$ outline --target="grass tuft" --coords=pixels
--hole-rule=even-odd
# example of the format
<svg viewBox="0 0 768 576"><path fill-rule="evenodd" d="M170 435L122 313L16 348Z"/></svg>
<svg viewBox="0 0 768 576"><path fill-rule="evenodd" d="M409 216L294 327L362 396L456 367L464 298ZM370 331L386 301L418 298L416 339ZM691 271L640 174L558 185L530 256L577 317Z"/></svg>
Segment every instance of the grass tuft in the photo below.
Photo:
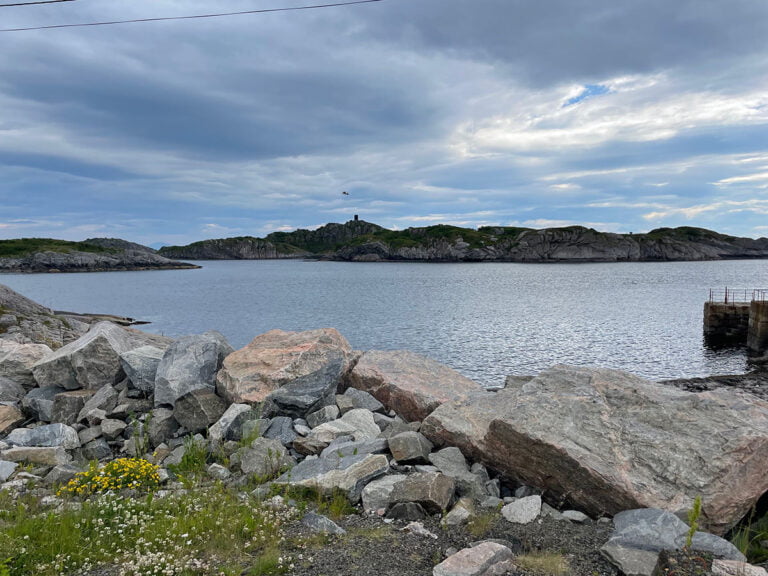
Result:
<svg viewBox="0 0 768 576"><path fill-rule="evenodd" d="M569 564L566 558L561 554L546 552L534 552L518 556L514 559L514 563L520 568L527 571L544 576L561 576L569 573Z"/></svg>
<svg viewBox="0 0 768 576"><path fill-rule="evenodd" d="M246 569L255 575L278 574L289 569L294 560L280 549L284 542L283 525L297 516L295 509L273 503L264 503L218 486L175 493L160 499L151 495L141 499L127 498L111 493L95 495L81 503L70 501L55 513L40 507L33 497L15 501L9 496L0 494L0 558L6 558L7 576L79 574L106 567L121 576L190 576L200 574L240 574Z"/></svg>

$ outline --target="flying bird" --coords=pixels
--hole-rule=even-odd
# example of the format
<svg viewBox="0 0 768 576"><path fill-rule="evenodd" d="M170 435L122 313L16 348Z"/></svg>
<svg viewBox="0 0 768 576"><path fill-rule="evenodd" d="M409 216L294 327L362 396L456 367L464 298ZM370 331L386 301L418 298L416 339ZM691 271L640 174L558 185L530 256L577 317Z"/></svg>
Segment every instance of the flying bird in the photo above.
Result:
<svg viewBox="0 0 768 576"><path fill-rule="evenodd" d="M349 196L349 193L346 191L342 191L342 195L346 195Z"/></svg>

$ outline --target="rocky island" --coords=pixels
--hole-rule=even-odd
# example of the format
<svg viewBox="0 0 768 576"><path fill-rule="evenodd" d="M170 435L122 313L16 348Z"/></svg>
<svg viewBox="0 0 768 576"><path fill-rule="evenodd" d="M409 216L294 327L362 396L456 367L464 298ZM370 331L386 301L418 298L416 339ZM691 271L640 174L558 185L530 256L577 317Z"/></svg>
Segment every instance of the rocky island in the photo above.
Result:
<svg viewBox="0 0 768 576"><path fill-rule="evenodd" d="M152 248L120 239L104 238L93 238L78 242L73 242L41 238L21 238L23 239L0 240L0 273L87 272L142 270L186 269L199 268L199 266L169 259L159 254Z"/></svg>
<svg viewBox="0 0 768 576"><path fill-rule="evenodd" d="M579 226L559 228L535 229L512 227L484 227L474 229L443 225L395 230L389 230L375 224L355 219L342 224L331 223L314 230L299 229L293 232L274 232L264 238L242 237L199 241L186 246L171 246L160 248L159 254L171 258L194 259L262 259L307 258L364 262L389 261L460 262L607 262L715 260L741 258L768 258L768 239L738 238L699 228L688 227L656 229L644 234L622 234L602 232Z"/></svg>
<svg viewBox="0 0 768 576"><path fill-rule="evenodd" d="M167 573L428 576L548 575L613 576L767 574L724 537L753 515L768 488L768 401L733 387L691 392L614 370L557 365L534 376L510 378L505 389L489 390L429 358L406 351L357 351L332 327L292 333L273 329L235 351L220 333L209 332L172 339L105 322L73 324L6 288L0 294L4 317L18 320L15 329L0 330L0 467L0 554L11 574L149 574L162 561ZM79 554L46 552L51 536L14 525L12 510L22 510L21 522L58 527L58 517L81 536L73 541ZM86 532L92 514L107 514L110 522L124 510L130 524L116 537L102 529L93 547ZM268 547L253 528L253 518L279 518L285 528ZM69 328L56 340L45 338L18 319L43 319ZM185 517L162 515L161 536L153 540L152 510L185 503ZM225 505L204 508L204 501L233 503L232 516L217 520ZM335 502L336 522L323 513L328 498ZM750 536L745 551L761 550L764 543ZM696 563L696 571L681 571L680 561ZM263 570L268 554L276 554L273 569ZM143 490L156 491L157 498L142 498ZM236 523L243 508L249 525Z"/></svg>

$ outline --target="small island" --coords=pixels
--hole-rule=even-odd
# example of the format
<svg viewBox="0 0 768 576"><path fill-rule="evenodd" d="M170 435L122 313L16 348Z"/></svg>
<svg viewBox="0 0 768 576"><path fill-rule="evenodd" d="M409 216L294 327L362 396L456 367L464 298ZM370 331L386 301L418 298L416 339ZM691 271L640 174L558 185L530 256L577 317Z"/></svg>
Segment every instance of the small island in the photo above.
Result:
<svg viewBox="0 0 768 576"><path fill-rule="evenodd" d="M768 258L768 238L742 238L694 227L660 228L641 234L623 234L604 232L580 226L538 229L494 226L475 229L441 224L400 230L391 230L356 218L345 223L329 223L314 230L300 229L290 232L273 232L262 238L248 236L203 240L184 246L166 246L157 250L124 240L111 238L93 238L78 242L41 238L0 240L0 273L87 272L139 270L190 269L201 267L181 260L249 260L304 259L357 262L498 262L543 263L689 261L761 258Z"/></svg>
<svg viewBox="0 0 768 576"><path fill-rule="evenodd" d="M172 260L158 254L154 249L124 240L107 238L95 238L77 242L43 238L21 238L23 239L0 240L0 272L10 273L83 272L176 269L185 269L200 268L196 265Z"/></svg>
<svg viewBox="0 0 768 576"><path fill-rule="evenodd" d="M160 248L159 254L168 258L191 259L269 259L306 258L362 262L397 261L449 262L625 262L648 261L690 261L747 258L768 258L768 239L739 238L696 227L661 228L642 234L623 234L603 232L580 226L539 229L494 226L475 229L439 224L433 226L391 230L356 218L343 224L331 223L314 230L299 229L292 232L274 232L261 239L249 236L199 241L185 246L171 246Z"/></svg>

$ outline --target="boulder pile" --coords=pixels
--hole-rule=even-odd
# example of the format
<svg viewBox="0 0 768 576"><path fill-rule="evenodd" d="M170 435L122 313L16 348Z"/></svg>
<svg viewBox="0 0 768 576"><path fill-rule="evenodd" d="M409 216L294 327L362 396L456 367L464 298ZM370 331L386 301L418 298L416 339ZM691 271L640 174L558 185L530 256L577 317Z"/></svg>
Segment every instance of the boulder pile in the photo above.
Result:
<svg viewBox="0 0 768 576"><path fill-rule="evenodd" d="M30 478L52 485L65 483L94 460L107 461L127 455L145 457L161 465L166 480L169 466L180 463L190 438L225 458L207 469L211 477L240 486L256 483L265 494L272 485L307 487L329 494L341 493L368 513L412 522L440 513L446 525L464 524L483 510L500 510L506 521L527 524L547 513L567 523L621 517L616 535L606 547L605 555L629 574L652 570L655 556L670 543L679 546L682 530L675 515L684 515L698 495L703 501L702 527L721 535L746 515L768 489L768 403L744 393L716 390L695 395L612 370L557 366L530 379L512 377L506 390L490 391L428 358L404 351L356 352L334 328L299 332L269 331L236 352L217 331L172 340L102 321L55 352L44 345L0 339L0 488L23 491ZM510 555L492 544L452 560L459 565L471 558L486 572L491 564L510 562ZM743 557L723 539L701 532L695 542L718 556L743 562ZM639 538L637 525L669 525L667 541L655 548ZM435 568L437 574L452 574L450 561ZM653 516L646 512L626 513L633 509L656 509Z"/></svg>

